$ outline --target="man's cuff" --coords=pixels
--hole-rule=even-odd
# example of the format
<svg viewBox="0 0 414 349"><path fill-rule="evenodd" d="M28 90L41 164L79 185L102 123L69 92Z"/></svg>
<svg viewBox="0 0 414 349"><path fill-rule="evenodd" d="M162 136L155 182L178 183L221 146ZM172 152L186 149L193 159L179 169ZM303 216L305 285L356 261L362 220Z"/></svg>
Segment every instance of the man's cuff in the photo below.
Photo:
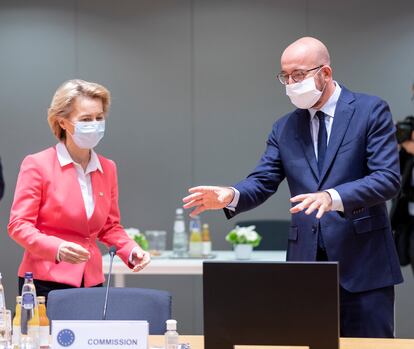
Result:
<svg viewBox="0 0 414 349"><path fill-rule="evenodd" d="M234 195L233 199L226 208L229 210L234 211L235 211L236 207L237 207L240 196L240 192L235 188L233 187L229 187L234 191Z"/></svg>
<svg viewBox="0 0 414 349"><path fill-rule="evenodd" d="M332 201L332 209L333 211L337 211L344 212L344 208L342 200L338 192L334 189L328 189L324 191L330 194Z"/></svg>

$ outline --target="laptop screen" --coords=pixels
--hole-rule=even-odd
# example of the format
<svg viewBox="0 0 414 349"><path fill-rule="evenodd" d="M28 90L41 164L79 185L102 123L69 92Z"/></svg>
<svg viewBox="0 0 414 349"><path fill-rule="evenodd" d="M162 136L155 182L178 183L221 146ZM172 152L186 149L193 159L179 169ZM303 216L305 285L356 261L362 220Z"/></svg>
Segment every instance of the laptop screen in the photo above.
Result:
<svg viewBox="0 0 414 349"><path fill-rule="evenodd" d="M233 349L234 345L275 345L308 346L312 349L339 349L338 263L332 262L242 262L225 262L205 261L203 265L203 292L205 349Z"/></svg>

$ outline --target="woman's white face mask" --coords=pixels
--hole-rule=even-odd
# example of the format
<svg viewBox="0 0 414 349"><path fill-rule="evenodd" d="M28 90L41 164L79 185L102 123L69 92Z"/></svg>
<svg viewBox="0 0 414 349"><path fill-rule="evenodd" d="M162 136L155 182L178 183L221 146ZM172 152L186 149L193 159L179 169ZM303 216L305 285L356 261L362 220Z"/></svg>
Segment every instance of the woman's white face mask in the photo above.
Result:
<svg viewBox="0 0 414 349"><path fill-rule="evenodd" d="M89 121L85 122L81 121L74 122L74 131L73 135L71 134L72 138L74 142L79 148L86 149L91 149L95 147L99 142L103 138L105 130L105 120L100 121Z"/></svg>
<svg viewBox="0 0 414 349"><path fill-rule="evenodd" d="M300 82L286 85L286 93L289 97L291 101L297 108L304 109L308 109L317 103L321 96L326 85L326 83L322 91L318 90L316 86L314 77L318 74L320 69L314 76L307 78Z"/></svg>

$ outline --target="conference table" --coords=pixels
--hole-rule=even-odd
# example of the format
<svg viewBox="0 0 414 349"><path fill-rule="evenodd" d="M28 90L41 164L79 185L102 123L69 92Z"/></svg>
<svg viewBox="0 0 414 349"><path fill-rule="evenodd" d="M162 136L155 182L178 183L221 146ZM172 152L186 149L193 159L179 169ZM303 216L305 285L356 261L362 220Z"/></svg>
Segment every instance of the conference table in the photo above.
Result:
<svg viewBox="0 0 414 349"><path fill-rule="evenodd" d="M366 338L340 338L340 349L414 349L414 339L388 339ZM180 336L180 343L188 343L191 345L191 349L204 349L204 337L200 335L195 336ZM164 347L164 336L149 336L149 348L157 348ZM268 346L264 347L246 346L237 346L237 349L264 349L262 348L271 349L298 349L298 347L280 346Z"/></svg>
<svg viewBox="0 0 414 349"><path fill-rule="evenodd" d="M235 260L235 256L234 251L212 251L212 258L205 259L199 258L174 258L172 252L173 251L166 251L160 256L152 257L152 260L148 266L138 273L140 275L202 275L203 271L203 261L207 260L216 261L230 261ZM112 267L112 271L115 287L125 287L125 277L128 275L136 274L121 261L121 259L115 256ZM251 261L286 261L286 251L253 251ZM103 255L103 272L108 275L110 262L109 255Z"/></svg>
<svg viewBox="0 0 414 349"><path fill-rule="evenodd" d="M203 271L203 259L187 258L179 259L171 258L173 252L167 251L160 257L153 257L150 264L143 270L137 273L143 275L202 275ZM340 349L414 349L414 339L380 339L344 338L340 338ZM117 257L115 256L112 269L115 287L125 287L125 278L127 275L138 274L133 272ZM253 251L251 261L286 261L286 251ZM204 337L200 335L194 336L180 336L180 342L186 342L190 343L192 349L204 349ZM207 260L228 261L235 260L234 251L213 251L215 257ZM164 347L164 336L150 336L149 347ZM103 256L103 271L107 274L109 270L109 255ZM277 347L277 349L299 349L296 347ZM259 349L252 347L244 347L244 349ZM270 346L265 349L272 349Z"/></svg>

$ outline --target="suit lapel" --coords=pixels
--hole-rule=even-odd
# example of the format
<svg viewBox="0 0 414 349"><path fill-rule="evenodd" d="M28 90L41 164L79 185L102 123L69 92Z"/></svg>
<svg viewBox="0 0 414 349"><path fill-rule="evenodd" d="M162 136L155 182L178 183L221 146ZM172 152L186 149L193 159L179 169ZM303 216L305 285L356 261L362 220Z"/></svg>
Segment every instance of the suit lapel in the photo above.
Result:
<svg viewBox="0 0 414 349"><path fill-rule="evenodd" d="M318 180L319 176L316 158L315 154L314 147L310 131L310 116L308 110L298 109L296 111L297 116L296 120L297 122L298 138L303 150L307 161L316 179Z"/></svg>
<svg viewBox="0 0 414 349"><path fill-rule="evenodd" d="M321 184L329 169L332 163L341 144L345 134L347 130L355 109L349 103L354 100L354 98L351 92L342 87L342 92L337 104L333 121L323 168L321 174L319 178L319 185Z"/></svg>

